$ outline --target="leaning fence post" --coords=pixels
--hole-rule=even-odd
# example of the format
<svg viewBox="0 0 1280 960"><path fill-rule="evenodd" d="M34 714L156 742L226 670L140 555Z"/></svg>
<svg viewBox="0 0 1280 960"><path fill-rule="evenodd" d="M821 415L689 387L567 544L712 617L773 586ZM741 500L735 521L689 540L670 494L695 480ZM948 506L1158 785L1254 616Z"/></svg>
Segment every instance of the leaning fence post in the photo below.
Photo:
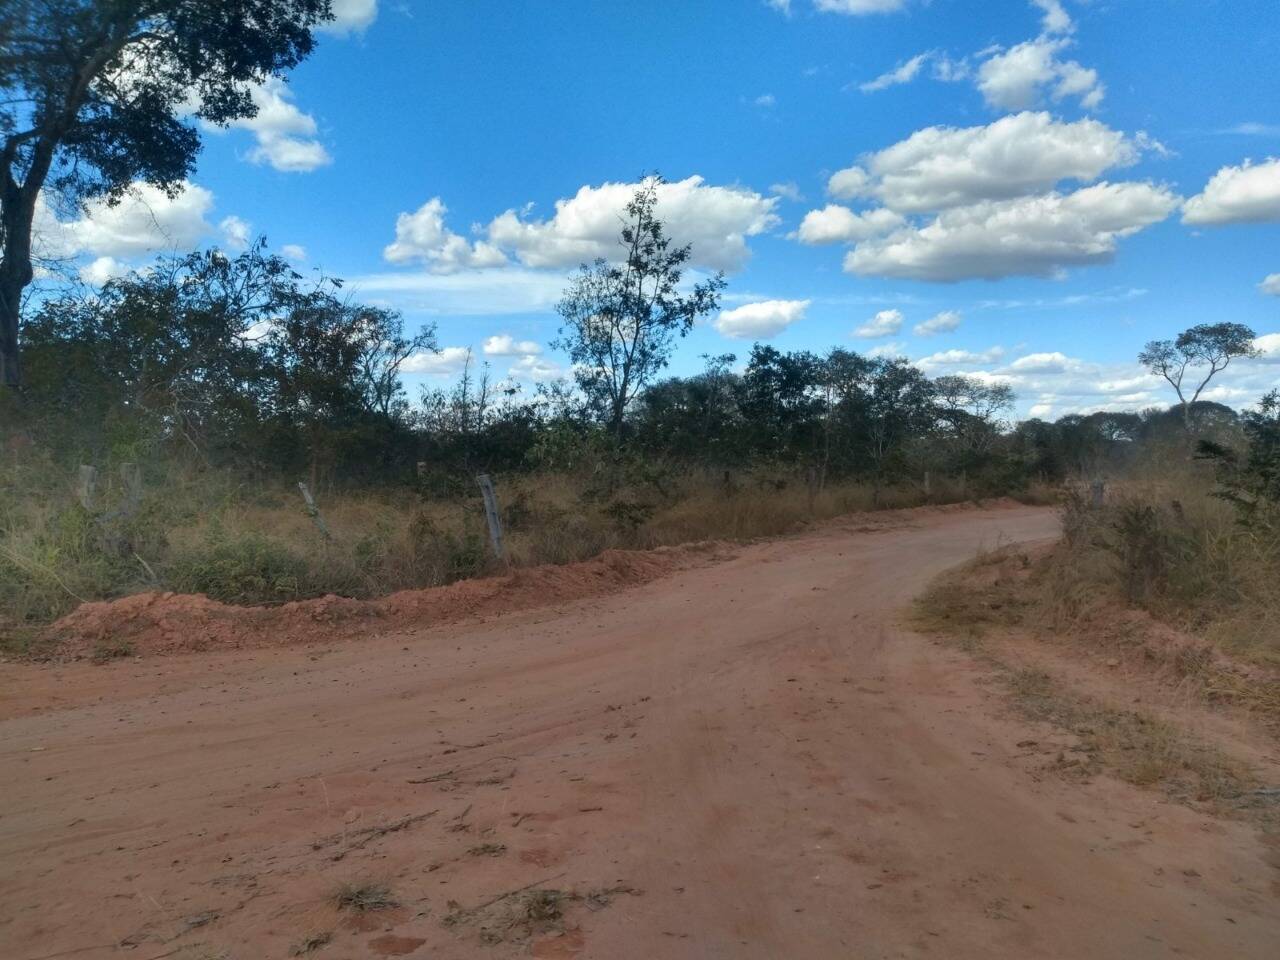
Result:
<svg viewBox="0 0 1280 960"><path fill-rule="evenodd" d="M502 528L497 505L495 490L491 478L486 474L480 474L476 478L482 494L490 537L495 555L500 560L505 559Z"/></svg>
<svg viewBox="0 0 1280 960"><path fill-rule="evenodd" d="M320 513L313 497L306 483L300 480L297 485L305 502L308 515L326 540L332 540L332 537Z"/></svg>
<svg viewBox="0 0 1280 960"><path fill-rule="evenodd" d="M81 465L78 472L77 487L77 496L80 503L86 511L92 511L96 486L97 472L96 468L90 465Z"/></svg>

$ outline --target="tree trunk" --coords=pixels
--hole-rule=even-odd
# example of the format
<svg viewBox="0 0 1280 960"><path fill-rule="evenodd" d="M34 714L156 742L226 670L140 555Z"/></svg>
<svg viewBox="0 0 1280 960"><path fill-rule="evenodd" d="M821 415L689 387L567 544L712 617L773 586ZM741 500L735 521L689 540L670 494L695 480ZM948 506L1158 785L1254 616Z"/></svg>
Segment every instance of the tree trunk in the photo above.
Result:
<svg viewBox="0 0 1280 960"><path fill-rule="evenodd" d="M22 381L18 337L18 310L9 308L11 292L4 291L0 293L0 388L18 389Z"/></svg>
<svg viewBox="0 0 1280 960"><path fill-rule="evenodd" d="M30 259L30 218L9 215L3 232L7 242L0 264L0 387L19 388L22 382L19 343L19 323L23 291L34 277Z"/></svg>

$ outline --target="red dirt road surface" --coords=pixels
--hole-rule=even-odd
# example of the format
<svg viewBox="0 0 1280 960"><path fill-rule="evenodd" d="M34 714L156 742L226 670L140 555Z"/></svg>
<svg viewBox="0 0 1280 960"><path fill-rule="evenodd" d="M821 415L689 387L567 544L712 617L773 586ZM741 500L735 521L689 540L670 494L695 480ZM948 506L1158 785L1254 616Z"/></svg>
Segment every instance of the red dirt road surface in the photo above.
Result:
<svg viewBox="0 0 1280 960"><path fill-rule="evenodd" d="M1039 540L1056 534L1053 511L1009 505L981 510L919 512L850 521L677 567L668 576L615 592L443 625L308 645L224 650L94 665L0 665L0 958L264 960L299 955L327 958L771 958L1276 958L1280 936L1276 874L1254 832L1104 778L1070 784L1029 764L1018 745L1029 729L1005 713L977 665L901 626L904 607L932 576L999 542ZM335 904L344 882L396 905L362 911Z"/></svg>

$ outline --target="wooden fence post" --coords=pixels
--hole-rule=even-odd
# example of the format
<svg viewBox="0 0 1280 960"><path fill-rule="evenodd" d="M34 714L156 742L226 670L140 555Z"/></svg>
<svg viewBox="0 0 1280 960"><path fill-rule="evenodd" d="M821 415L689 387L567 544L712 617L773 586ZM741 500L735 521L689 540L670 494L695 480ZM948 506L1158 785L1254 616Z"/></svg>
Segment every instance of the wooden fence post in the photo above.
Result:
<svg viewBox="0 0 1280 960"><path fill-rule="evenodd" d="M77 485L77 496L80 503L86 511L92 511L96 488L97 471L95 467L88 465L81 465L78 472Z"/></svg>
<svg viewBox="0 0 1280 960"><path fill-rule="evenodd" d="M1101 508L1105 502L1105 481L1101 479L1095 479L1091 485L1091 505L1095 508Z"/></svg>
<svg viewBox="0 0 1280 960"><path fill-rule="evenodd" d="M122 517L130 516L139 507L142 497L142 479L140 467L135 463L121 463L120 472L124 494L124 499L119 512Z"/></svg>
<svg viewBox="0 0 1280 960"><path fill-rule="evenodd" d="M494 488L491 478L486 474L479 474L476 479L482 494L489 532L494 553L499 560L505 559L502 527Z"/></svg>
<svg viewBox="0 0 1280 960"><path fill-rule="evenodd" d="M313 497L306 483L300 480L297 485L306 505L307 513L326 540L332 540L332 537L320 513Z"/></svg>

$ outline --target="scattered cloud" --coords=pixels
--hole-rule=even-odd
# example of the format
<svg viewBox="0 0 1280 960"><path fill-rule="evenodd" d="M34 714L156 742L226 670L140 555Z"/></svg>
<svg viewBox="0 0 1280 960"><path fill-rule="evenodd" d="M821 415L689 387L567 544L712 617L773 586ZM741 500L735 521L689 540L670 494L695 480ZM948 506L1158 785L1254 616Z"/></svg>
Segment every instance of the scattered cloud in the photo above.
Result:
<svg viewBox="0 0 1280 960"><path fill-rule="evenodd" d="M1018 359L1009 364L1009 369L1016 372L1033 373L1061 373L1081 369L1082 361L1071 358L1060 352L1031 353Z"/></svg>
<svg viewBox="0 0 1280 960"><path fill-rule="evenodd" d="M1272 364L1280 363L1280 333L1272 333L1257 337L1252 343L1261 355L1256 362L1260 362Z"/></svg>
<svg viewBox="0 0 1280 960"><path fill-rule="evenodd" d="M765 0L766 4L770 7L781 12L786 16L790 16L792 12L791 0Z"/></svg>
<svg viewBox="0 0 1280 960"><path fill-rule="evenodd" d="M1166 218L1176 208L1179 198L1165 188L1145 183L1103 183L1063 195L1058 193L1007 200L987 201L944 211L930 222L859 243L845 258L845 271L856 274L942 282L979 278L992 280L1015 275L1057 277L1067 267L1108 263L1114 258L1118 240Z"/></svg>
<svg viewBox="0 0 1280 960"><path fill-rule="evenodd" d="M811 300L770 300L746 304L721 313L713 325L724 336L737 339L769 339L803 318L810 304Z"/></svg>
<svg viewBox="0 0 1280 960"><path fill-rule="evenodd" d="M1271 158L1258 164L1246 159L1241 166L1224 166L1212 177L1202 193L1187 200L1183 207L1183 223L1197 226L1217 226L1229 224L1280 221L1280 158Z"/></svg>
<svg viewBox="0 0 1280 960"><path fill-rule="evenodd" d="M487 225L488 243L511 252L524 266L538 268L564 268L602 257L617 257L619 219L640 184L608 182L599 186L582 186L574 197L556 201L554 216L545 220L530 219L510 209ZM692 244L692 266L731 272L741 268L750 256L746 239L768 231L780 222L774 210L779 198L766 197L744 187L707 185L702 177L695 175L680 181L658 185L657 216L663 220L674 244Z"/></svg>
<svg viewBox="0 0 1280 960"><path fill-rule="evenodd" d="M542 351L542 347L534 341L518 341L508 334L501 334L488 337L484 342L482 349L485 356L492 357L517 357L539 355Z"/></svg>
<svg viewBox="0 0 1280 960"><path fill-rule="evenodd" d="M1275 273L1267 276L1257 287L1262 293L1275 296L1280 296L1280 273Z"/></svg>
<svg viewBox="0 0 1280 960"><path fill-rule="evenodd" d="M777 101L775 96L769 92L758 96L753 100L754 106L765 108L771 108L776 106Z"/></svg>
<svg viewBox="0 0 1280 960"><path fill-rule="evenodd" d="M249 247L252 227L248 222L237 216L231 215L224 218L219 224L224 246L231 252L241 252Z"/></svg>
<svg viewBox="0 0 1280 960"><path fill-rule="evenodd" d="M561 273L512 267L467 270L451 273L435 273L427 271L402 271L361 275L348 278L347 289L410 313L456 316L508 316L541 313L551 310L563 294L565 279Z"/></svg>
<svg viewBox="0 0 1280 960"><path fill-rule="evenodd" d="M872 358L893 359L899 358L906 359L908 355L906 344L899 342L890 342L877 346L865 351L865 355Z"/></svg>
<svg viewBox="0 0 1280 960"><path fill-rule="evenodd" d="M377 17L378 9L378 0L332 0L332 9L335 19L319 28L324 32L340 35L362 32L370 26Z"/></svg>
<svg viewBox="0 0 1280 960"><path fill-rule="evenodd" d="M899 64L893 69L884 73L872 80L859 85L859 89L865 93L878 92L894 86L910 83L919 73L921 69L933 54L926 52L917 55Z"/></svg>
<svg viewBox="0 0 1280 960"><path fill-rule="evenodd" d="M892 336L900 332L904 321L903 313L895 308L878 312L875 316L854 330L854 336L869 339Z"/></svg>
<svg viewBox="0 0 1280 960"><path fill-rule="evenodd" d="M332 159L324 145L317 139L318 125L314 117L298 108L293 101L293 93L282 79L270 75L263 81L250 87L250 94L257 108L256 116L234 120L230 127L251 131L258 144L246 157L255 164L266 164L281 172L308 172L331 163ZM216 132L219 127L207 127Z"/></svg>
<svg viewBox="0 0 1280 960"><path fill-rule="evenodd" d="M1273 137L1280 136L1280 125L1263 123L1250 121L1241 123L1231 127L1213 131L1220 135L1256 136Z"/></svg>
<svg viewBox="0 0 1280 960"><path fill-rule="evenodd" d="M1043 34L1067 34L1074 31L1074 24L1071 18L1059 0L1031 0L1032 4L1043 11L1042 28Z"/></svg>
<svg viewBox="0 0 1280 960"><path fill-rule="evenodd" d="M931 318L916 325L913 331L917 336L927 337L942 333L953 332L960 327L962 320L960 313L956 311L943 311Z"/></svg>
<svg viewBox="0 0 1280 960"><path fill-rule="evenodd" d="M860 164L835 173L828 186L832 194L847 199L859 196L877 197L888 208L905 213L933 211L980 201L1013 198L1049 189L1064 181L1094 182L1106 170L1131 166L1141 159L1147 139L1132 138L1091 118L1065 123L1044 112L1021 112L984 125L962 128L936 126L922 129L894 145L863 157Z"/></svg>
<svg viewBox="0 0 1280 960"><path fill-rule="evenodd" d="M305 247L297 244L285 244L280 251L281 255L290 260L296 262L301 262L306 260L308 255Z"/></svg>
<svg viewBox="0 0 1280 960"><path fill-rule="evenodd" d="M859 214L841 205L831 204L820 210L809 211L803 219L799 228L792 236L807 245L857 242L884 235L902 226L905 221L901 215L884 208L875 209L863 214Z"/></svg>
<svg viewBox="0 0 1280 960"><path fill-rule="evenodd" d="M836 199L851 200L867 195L871 187L871 178L865 170L858 166L853 166L838 171L829 178L827 188L829 194Z"/></svg>
<svg viewBox="0 0 1280 960"><path fill-rule="evenodd" d="M131 268L128 264L110 256L103 256L80 268L78 272L80 279L92 286L100 287L115 278L129 273Z"/></svg>
<svg viewBox="0 0 1280 960"><path fill-rule="evenodd" d="M84 256L122 258L136 257L167 250L191 250L213 231L206 218L213 206L214 196L205 188L185 181L172 198L162 190L145 183L135 184L118 204L112 206L103 198L90 199L77 219L61 221L43 201L37 208L33 244L39 257L57 259Z"/></svg>
<svg viewBox="0 0 1280 960"><path fill-rule="evenodd" d="M798 186L794 181L788 181L772 184L769 188L769 192L774 195L795 202L801 202L805 199Z"/></svg>
<svg viewBox="0 0 1280 960"><path fill-rule="evenodd" d="M927 372L954 366L987 364L997 361L1003 357L1005 353L1004 347L994 346L985 351L977 352L961 349L955 349L937 352L915 361L915 365Z"/></svg>
<svg viewBox="0 0 1280 960"><path fill-rule="evenodd" d="M566 372L561 366L552 361L538 355L524 355L508 368L508 375L512 378L543 382L560 378L564 376Z"/></svg>
<svg viewBox="0 0 1280 960"><path fill-rule="evenodd" d="M907 0L814 0L814 5L817 10L824 12L856 16L895 12L904 8L907 4Z"/></svg>
<svg viewBox="0 0 1280 960"><path fill-rule="evenodd" d="M1054 102L1075 97L1084 109L1095 110L1105 95L1105 88L1096 71L1071 60L1061 59L1059 55L1073 43L1069 38L1043 35L1008 49L993 53L980 64L977 70L977 85L988 105L994 109L1013 111L1029 109L1042 102L1047 94Z"/></svg>
<svg viewBox="0 0 1280 960"><path fill-rule="evenodd" d="M444 222L447 208L439 197L433 197L413 213L402 213L396 218L395 241L384 248L384 258L389 262L399 264L422 262L430 271L438 273L452 273L460 270L500 267L508 262L506 256L492 244L484 241L471 242L448 229Z"/></svg>
<svg viewBox="0 0 1280 960"><path fill-rule="evenodd" d="M412 355L405 359L400 368L402 372L423 374L433 376L452 376L462 371L471 355L469 348L458 346L443 347L439 352L423 351Z"/></svg>

